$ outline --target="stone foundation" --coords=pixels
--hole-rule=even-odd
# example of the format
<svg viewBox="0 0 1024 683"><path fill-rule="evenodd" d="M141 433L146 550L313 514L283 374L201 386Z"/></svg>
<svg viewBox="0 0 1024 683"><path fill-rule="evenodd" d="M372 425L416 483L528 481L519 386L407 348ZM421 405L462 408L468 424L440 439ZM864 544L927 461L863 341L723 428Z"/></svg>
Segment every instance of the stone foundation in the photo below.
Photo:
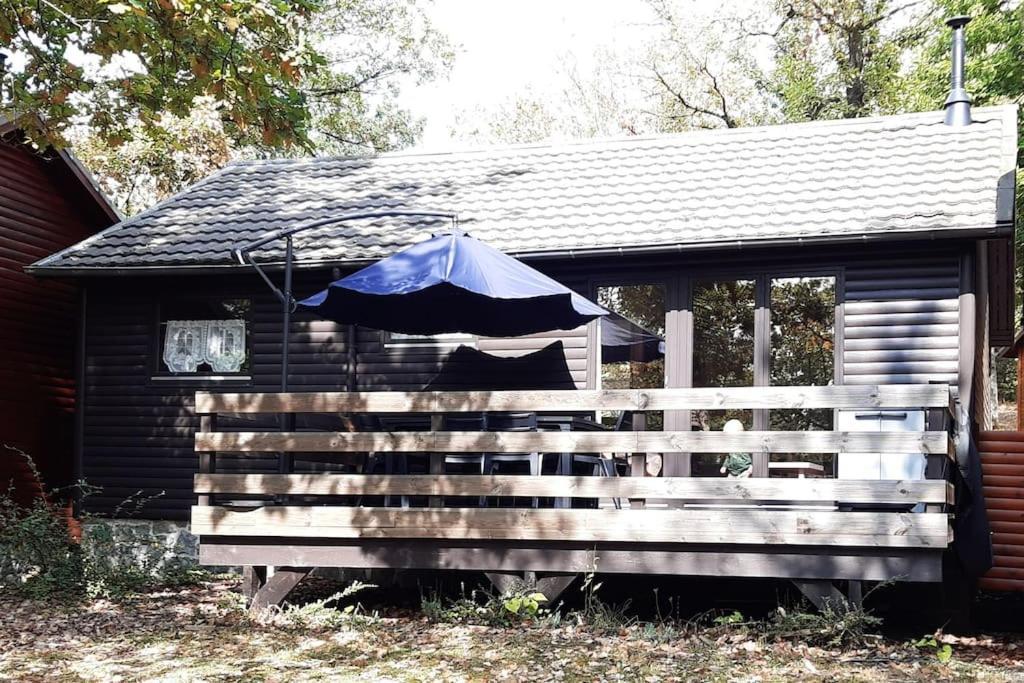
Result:
<svg viewBox="0 0 1024 683"><path fill-rule="evenodd" d="M185 522L138 520L110 520L100 519L83 523L82 542L88 553L106 553L112 566L129 566L154 574L160 574L170 571L198 568L198 537L189 532L189 525Z"/></svg>

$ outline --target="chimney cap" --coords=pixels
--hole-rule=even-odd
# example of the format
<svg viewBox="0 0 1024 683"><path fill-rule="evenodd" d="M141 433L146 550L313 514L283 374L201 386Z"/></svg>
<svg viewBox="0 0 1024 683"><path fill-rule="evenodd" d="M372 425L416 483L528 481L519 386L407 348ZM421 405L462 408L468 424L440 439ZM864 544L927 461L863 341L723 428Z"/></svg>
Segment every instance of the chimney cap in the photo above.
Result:
<svg viewBox="0 0 1024 683"><path fill-rule="evenodd" d="M953 16L945 21L946 25L954 29L960 28L969 23L972 19L972 17L967 15Z"/></svg>

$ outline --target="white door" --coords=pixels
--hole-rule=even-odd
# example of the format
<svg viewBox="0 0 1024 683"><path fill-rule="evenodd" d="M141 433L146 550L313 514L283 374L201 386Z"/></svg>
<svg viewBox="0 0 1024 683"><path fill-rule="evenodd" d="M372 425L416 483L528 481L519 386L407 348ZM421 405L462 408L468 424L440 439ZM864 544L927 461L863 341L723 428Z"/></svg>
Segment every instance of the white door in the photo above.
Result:
<svg viewBox="0 0 1024 683"><path fill-rule="evenodd" d="M838 453L838 479L851 479L914 480L924 479L926 456L922 453ZM882 410L884 411L840 411L838 419L838 430L843 431L891 432L908 431L924 431L924 411Z"/></svg>
<svg viewBox="0 0 1024 683"><path fill-rule="evenodd" d="M837 478L842 479L865 480L881 479L881 453L839 453L837 457ZM838 416L837 427L839 431L856 432L878 432L881 428L880 424L881 411L840 411Z"/></svg>
<svg viewBox="0 0 1024 683"><path fill-rule="evenodd" d="M923 480L925 476L926 457L924 453L887 453L881 455L881 479L890 480ZM925 430L925 416L924 411L883 411L880 420L880 432L906 432L910 431L919 432Z"/></svg>

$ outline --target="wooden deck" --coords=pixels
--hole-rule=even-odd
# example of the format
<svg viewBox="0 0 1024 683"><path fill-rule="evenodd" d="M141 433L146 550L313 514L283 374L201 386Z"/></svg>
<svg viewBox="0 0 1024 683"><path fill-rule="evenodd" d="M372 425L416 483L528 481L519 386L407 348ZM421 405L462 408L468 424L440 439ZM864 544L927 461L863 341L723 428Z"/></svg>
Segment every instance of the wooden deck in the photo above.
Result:
<svg viewBox="0 0 1024 683"><path fill-rule="evenodd" d="M200 503L192 509L192 529L201 536L200 558L205 564L478 569L496 571L570 572L591 571L778 577L804 579L941 581L941 555L951 541L952 486L942 477L951 454L948 387L941 385L579 391L196 394L197 410L205 416L195 442L201 470L194 480ZM928 411L928 432L773 431L737 433L665 431L443 431L444 415L458 412L549 411L561 414L599 410L672 411L723 409L919 409ZM918 481L861 481L818 478L702 478L649 476L646 457L674 458L745 450L766 461L772 453L926 453L930 479ZM503 454L543 453L617 456L631 464L629 477L484 475L446 473L446 454ZM285 425L294 424L295 414L430 413L433 430L409 432L217 431L217 415L277 413ZM279 473L216 472L219 453L266 458L266 454L280 454ZM360 466L374 453L419 459L421 474L367 474ZM307 452L347 464L348 472L293 473L289 463ZM495 507L493 501L514 497L528 502L526 507Z"/></svg>

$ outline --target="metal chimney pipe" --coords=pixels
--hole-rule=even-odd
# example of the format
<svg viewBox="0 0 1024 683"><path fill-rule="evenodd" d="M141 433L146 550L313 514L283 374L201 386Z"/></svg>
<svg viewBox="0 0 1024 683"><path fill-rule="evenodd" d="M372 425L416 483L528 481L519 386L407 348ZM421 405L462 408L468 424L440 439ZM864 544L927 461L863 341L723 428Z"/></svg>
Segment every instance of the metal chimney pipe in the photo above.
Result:
<svg viewBox="0 0 1024 683"><path fill-rule="evenodd" d="M965 126L972 123L971 112L971 105L972 101L964 86L965 56L965 45L964 28L972 19L968 16L959 16L948 19L946 23L952 30L952 53L951 88L944 105L945 111L945 124L951 126Z"/></svg>

